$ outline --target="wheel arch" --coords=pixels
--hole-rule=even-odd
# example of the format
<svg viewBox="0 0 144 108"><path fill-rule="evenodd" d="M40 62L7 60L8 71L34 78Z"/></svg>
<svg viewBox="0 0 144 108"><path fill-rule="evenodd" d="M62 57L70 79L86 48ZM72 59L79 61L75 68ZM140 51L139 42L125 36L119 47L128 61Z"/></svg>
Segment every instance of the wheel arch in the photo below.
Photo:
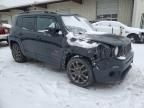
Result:
<svg viewBox="0 0 144 108"><path fill-rule="evenodd" d="M138 34L136 33L131 33L127 35L127 38L129 38L133 37L137 35L138 37Z"/></svg>
<svg viewBox="0 0 144 108"><path fill-rule="evenodd" d="M135 42L140 42L141 39L140 39L139 35L135 33L132 33L128 35L127 38L134 38Z"/></svg>
<svg viewBox="0 0 144 108"><path fill-rule="evenodd" d="M92 66L92 62L90 58L79 54L72 53L68 53L68 55L67 53L64 61L64 69L66 69L68 62L73 58L81 58L86 59Z"/></svg>
<svg viewBox="0 0 144 108"><path fill-rule="evenodd" d="M77 54L73 54L73 55L68 57L67 55L67 66L66 64L67 68L66 66L67 72L67 74L71 82L76 85L82 87L86 87L90 86L94 83L95 79L95 78L92 65L91 63L92 63L89 57L84 56ZM82 83L84 84L81 84L78 82L79 83L75 82L75 81L72 77L70 73L72 73L68 70L71 70L69 68L71 67L69 63L71 63L77 60L80 60L82 64L83 63L86 67L86 71L88 69L89 70L87 74L88 74L88 79L86 79L86 82Z"/></svg>
<svg viewBox="0 0 144 108"><path fill-rule="evenodd" d="M19 42L12 40L9 41L10 48L12 48L12 45L15 43L19 44L17 43Z"/></svg>
<svg viewBox="0 0 144 108"><path fill-rule="evenodd" d="M24 54L24 49L22 44L20 40L16 38L13 38L13 37L9 39L9 43L10 49L14 43L17 43L20 47L23 54Z"/></svg>

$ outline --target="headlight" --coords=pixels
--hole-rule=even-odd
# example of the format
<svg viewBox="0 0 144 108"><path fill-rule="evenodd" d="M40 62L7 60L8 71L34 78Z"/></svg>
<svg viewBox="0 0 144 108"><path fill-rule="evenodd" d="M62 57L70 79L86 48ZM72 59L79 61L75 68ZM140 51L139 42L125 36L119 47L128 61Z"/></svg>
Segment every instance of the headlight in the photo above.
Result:
<svg viewBox="0 0 144 108"><path fill-rule="evenodd" d="M115 56L118 56L119 50L119 48L117 46L114 51Z"/></svg>

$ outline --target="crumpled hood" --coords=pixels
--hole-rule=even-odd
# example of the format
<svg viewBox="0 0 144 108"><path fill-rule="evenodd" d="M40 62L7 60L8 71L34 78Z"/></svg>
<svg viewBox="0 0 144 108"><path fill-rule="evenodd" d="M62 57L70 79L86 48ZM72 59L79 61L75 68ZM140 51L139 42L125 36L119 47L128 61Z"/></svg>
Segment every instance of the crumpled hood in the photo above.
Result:
<svg viewBox="0 0 144 108"><path fill-rule="evenodd" d="M99 34L94 33L96 34L89 33L91 34L87 33L88 34L84 37L88 38L93 41L97 42L101 42L107 44L109 44L115 46L120 46L127 45L131 43L131 40L125 37L115 35L103 33L104 34L101 34L97 33Z"/></svg>
<svg viewBox="0 0 144 108"><path fill-rule="evenodd" d="M70 32L65 36L67 37L67 41L70 46L75 46L84 48L88 49L90 48L94 48L98 46L98 45L102 43L114 46L126 46L131 43L130 39L129 39L125 37L119 36L108 34L101 32L92 32L81 34L74 34L71 32Z"/></svg>

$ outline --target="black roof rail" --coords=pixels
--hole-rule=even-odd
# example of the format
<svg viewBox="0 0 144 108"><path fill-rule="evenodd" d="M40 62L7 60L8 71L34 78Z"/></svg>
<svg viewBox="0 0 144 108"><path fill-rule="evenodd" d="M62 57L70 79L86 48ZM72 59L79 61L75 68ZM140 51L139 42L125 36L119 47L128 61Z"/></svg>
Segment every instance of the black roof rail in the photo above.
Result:
<svg viewBox="0 0 144 108"><path fill-rule="evenodd" d="M25 11L18 14L20 14L33 13L46 13L57 14L56 12L47 11L43 10L36 10L32 11Z"/></svg>

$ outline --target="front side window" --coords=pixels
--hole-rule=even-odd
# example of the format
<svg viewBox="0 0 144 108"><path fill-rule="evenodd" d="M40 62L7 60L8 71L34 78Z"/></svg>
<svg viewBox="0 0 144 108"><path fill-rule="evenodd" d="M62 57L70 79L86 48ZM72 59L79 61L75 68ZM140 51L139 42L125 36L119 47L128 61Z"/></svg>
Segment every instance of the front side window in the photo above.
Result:
<svg viewBox="0 0 144 108"><path fill-rule="evenodd" d="M23 20L22 28L26 30L34 31L35 27L35 18L31 17L24 17Z"/></svg>
<svg viewBox="0 0 144 108"><path fill-rule="evenodd" d="M38 17L37 20L37 31L40 32L44 32L48 30L50 28L59 28L59 26L56 20L55 19L55 18L42 17Z"/></svg>
<svg viewBox="0 0 144 108"><path fill-rule="evenodd" d="M122 23L118 22L113 24L115 27L119 27L126 28L127 26Z"/></svg>

